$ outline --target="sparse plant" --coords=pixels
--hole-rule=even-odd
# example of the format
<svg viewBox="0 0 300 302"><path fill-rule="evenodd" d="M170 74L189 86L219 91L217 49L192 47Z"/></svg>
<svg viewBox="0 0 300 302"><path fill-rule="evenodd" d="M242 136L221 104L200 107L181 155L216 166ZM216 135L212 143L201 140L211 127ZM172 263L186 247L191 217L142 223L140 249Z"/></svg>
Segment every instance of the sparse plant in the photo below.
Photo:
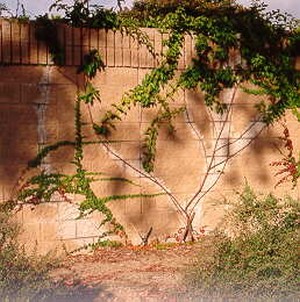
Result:
<svg viewBox="0 0 300 302"><path fill-rule="evenodd" d="M283 150L277 148L282 156L282 159L273 162L269 165L280 168L279 172L276 172L275 176L282 176L278 181L275 186L278 186L284 183L288 182L292 183L293 188L295 188L299 179L300 175L300 152L297 156L296 154L289 130L285 122L280 123L283 127L283 137L281 137L283 144Z"/></svg>
<svg viewBox="0 0 300 302"><path fill-rule="evenodd" d="M7 302L49 301L73 301L73 299L80 297L94 297L99 293L99 288L90 289L80 283L67 286L64 279L57 281L53 280L50 275L51 270L59 266L61 258L56 255L54 250L43 256L39 255L35 248L31 251L25 250L24 246L19 243L18 238L22 230L19 224L13 220L13 213L10 202L2 202L0 205L0 300Z"/></svg>
<svg viewBox="0 0 300 302"><path fill-rule="evenodd" d="M198 260L188 274L189 285L208 297L215 296L227 298L237 298L249 300L275 298L283 299L285 301L292 297L299 297L299 286L300 260L298 248L300 243L299 230L300 205L298 201L290 198L280 199L272 195L258 197L248 185L239 196L238 200L231 205L224 229L217 232L211 236L203 237L203 255L200 250Z"/></svg>

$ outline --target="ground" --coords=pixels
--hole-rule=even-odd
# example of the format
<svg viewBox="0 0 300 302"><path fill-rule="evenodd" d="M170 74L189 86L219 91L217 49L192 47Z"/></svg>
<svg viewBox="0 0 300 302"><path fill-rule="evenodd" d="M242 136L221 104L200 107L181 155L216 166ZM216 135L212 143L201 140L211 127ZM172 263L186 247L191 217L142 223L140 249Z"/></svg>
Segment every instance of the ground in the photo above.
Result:
<svg viewBox="0 0 300 302"><path fill-rule="evenodd" d="M188 296L188 291L184 283L184 273L191 264L192 266L199 249L198 244L187 244L183 245L175 244L170 246L138 247L100 248L91 254L68 256L64 261L61 267L55 269L52 273L52 277L56 280L64 280L65 284L71 287L75 284L82 284L96 290L91 297L85 299L81 297L80 301L180 301Z"/></svg>

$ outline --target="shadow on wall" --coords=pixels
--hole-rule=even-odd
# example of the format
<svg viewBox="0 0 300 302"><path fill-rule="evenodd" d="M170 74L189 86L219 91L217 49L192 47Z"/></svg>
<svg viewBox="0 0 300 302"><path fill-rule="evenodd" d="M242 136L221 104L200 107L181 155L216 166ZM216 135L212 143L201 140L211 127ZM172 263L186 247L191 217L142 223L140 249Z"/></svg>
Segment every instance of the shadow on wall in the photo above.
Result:
<svg viewBox="0 0 300 302"><path fill-rule="evenodd" d="M259 167L253 168L249 167L241 163L241 159L245 164L245 160L258 163L260 167L262 163L268 165L268 160L267 156L277 151L274 144L279 142L278 137L281 134L274 132L270 127L265 129L254 139L249 138L250 133L245 137L245 141L250 139L251 143L246 148L231 158L223 176L226 180L226 185L230 187L235 187L243 182L244 177L249 174L247 168L251 168L252 177L265 185L270 183L270 171ZM230 134L226 143L241 140L240 137L249 127L251 123L258 120L258 113L255 105L261 101L260 97L250 95L238 90L233 106L231 118L227 121L230 123ZM207 149L211 148L215 142L212 140L215 126L218 126L219 121L213 122L203 101L203 93L194 91L188 93L188 99L190 103L190 119L195 125L202 137ZM228 146L230 151L231 145ZM254 170L256 174L253 175Z"/></svg>

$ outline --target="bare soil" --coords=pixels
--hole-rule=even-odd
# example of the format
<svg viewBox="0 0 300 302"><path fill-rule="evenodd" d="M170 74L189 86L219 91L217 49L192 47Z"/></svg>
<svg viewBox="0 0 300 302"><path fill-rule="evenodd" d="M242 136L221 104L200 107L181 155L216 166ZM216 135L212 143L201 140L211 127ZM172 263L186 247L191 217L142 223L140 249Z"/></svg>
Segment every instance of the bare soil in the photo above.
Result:
<svg viewBox="0 0 300 302"><path fill-rule="evenodd" d="M184 273L188 267L192 265L199 251L198 243L181 245L177 244L171 246L151 247L152 246L140 247L100 248L91 254L70 256L65 259L60 267L56 269L52 272L52 277L57 281L62 280L67 286L82 285L95 290L93 295L86 299L82 298L81 301L177 301L188 300L188 290L184 283Z"/></svg>

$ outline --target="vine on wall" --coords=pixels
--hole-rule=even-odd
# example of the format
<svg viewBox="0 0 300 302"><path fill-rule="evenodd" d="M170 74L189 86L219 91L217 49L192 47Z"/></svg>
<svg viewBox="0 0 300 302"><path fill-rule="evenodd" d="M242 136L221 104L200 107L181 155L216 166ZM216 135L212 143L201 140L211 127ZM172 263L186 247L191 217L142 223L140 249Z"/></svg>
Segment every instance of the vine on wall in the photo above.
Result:
<svg viewBox="0 0 300 302"><path fill-rule="evenodd" d="M60 141L52 145L47 146L42 149L35 158L28 163L28 169L38 168L43 162L46 156L59 148L66 146L74 146L74 155L72 163L76 168L76 173L71 175L59 173L52 173L42 170L40 174L34 176L24 182L20 189L16 200L23 203L36 205L42 202L50 202L54 200L57 193L67 202L73 202L67 194L76 194L84 196L84 200L79 204L80 217L88 215L95 211L98 211L103 214L103 219L99 226L108 225L108 231L104 231L99 238L99 240L114 233L127 240L127 236L123 226L117 221L109 207L108 203L115 200L123 200L137 198L158 196L162 193L152 194L134 194L112 195L102 197L98 197L91 186L92 183L98 181L117 181L126 182L136 186L132 181L119 177L106 177L100 172L90 172L85 169L82 163L84 156L84 146L92 144L101 144L101 141L95 142L86 141L83 135L82 128L84 123L82 119L82 106L93 106L95 102L100 102L100 92L93 85L91 80L96 76L98 72L104 70L104 64L97 50L92 49L83 59L83 63L78 69L78 73L82 73L85 79L83 90L78 91L74 106L74 117L75 141Z"/></svg>
<svg viewBox="0 0 300 302"><path fill-rule="evenodd" d="M129 91L98 121L92 121L94 132L101 137L102 145L114 156L120 159L137 173L148 178L164 192L185 220L185 229L181 240L193 239L193 220L195 216L195 210L203 198L215 185L221 176L229 160L249 145L249 139L246 144L244 138L251 134L252 140L261 132L264 127L278 121L290 108L298 118L300 105L299 84L299 72L295 70L295 56L299 54L298 46L300 38L294 22L279 12L266 13L264 5L256 2L251 8L247 9L228 1L193 1L182 1L179 5L167 0L164 5L154 0L136 2L132 10L118 14L112 11L105 11L99 7L89 8L86 2L75 1L74 8L56 1L53 7L64 10L66 16L64 21L73 26L116 29L132 36L141 44L145 45L151 54L158 57L148 37L139 27L155 27L163 33L168 33L164 43L165 48L158 66L145 76L142 83ZM193 197L187 201L185 207L166 186L153 175L155 160L157 139L162 122L167 122L172 130L172 120L177 116L184 113L192 131L197 134L206 154L202 136L196 130L190 121L190 114L186 107L173 108L172 104L175 94L180 90L191 90L199 88L204 92L206 108L213 120L218 117L221 127L215 129L213 156L207 157L205 175ZM86 200L81 206L82 211L99 209L105 216L105 222L113 222L113 216L106 204L109 200L124 198L141 197L141 195L113 196L102 199L95 196L90 185L96 176L86 171L81 165L84 143L81 132L81 120L80 109L82 105L92 106L99 98L99 91L92 84L91 79L104 67L96 51L92 50L84 59L84 64L80 70L86 78L84 92L79 93L75 105L75 119L76 137L75 142L61 142L45 148L30 165L38 165L50 151L70 143L75 147L74 163L77 168L77 174L72 176L45 174L37 176L44 180L38 183L38 198L51 196L53 190L62 190L86 195ZM145 133L143 147L143 170L122 159L112 148L107 135L116 128L114 122L123 118L133 107L138 105L145 109L157 107L157 114L153 119ZM242 89L249 94L265 96L266 101L257 106L259 119L248 126L234 141L221 145L220 141L228 139L233 105L237 89ZM192 36L195 41L195 55L191 64L177 75L178 65L186 35ZM20 197L25 200L37 192L27 188ZM240 60L236 62L230 62L233 53L239 54ZM58 59L61 50L58 46L52 49ZM230 145L232 151L221 156ZM48 44L52 42L45 35ZM296 180L300 174L294 174ZM250 89L248 83L255 87Z"/></svg>

